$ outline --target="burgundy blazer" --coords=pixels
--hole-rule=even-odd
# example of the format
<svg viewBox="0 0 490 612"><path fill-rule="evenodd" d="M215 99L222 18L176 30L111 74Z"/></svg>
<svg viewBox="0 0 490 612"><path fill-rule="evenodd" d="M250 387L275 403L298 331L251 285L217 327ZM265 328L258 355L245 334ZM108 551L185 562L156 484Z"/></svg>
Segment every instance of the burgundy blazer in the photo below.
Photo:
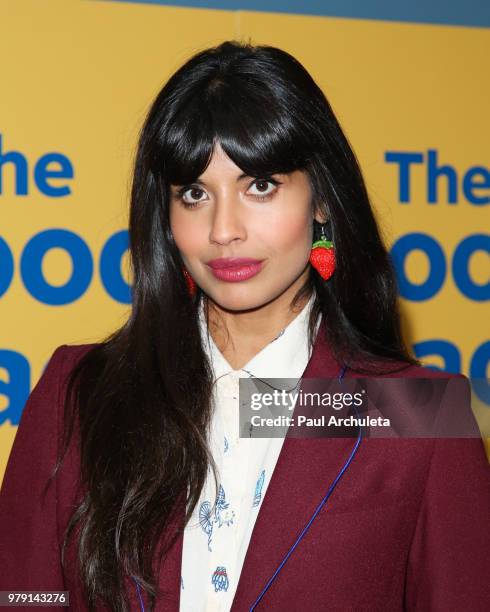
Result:
<svg viewBox="0 0 490 612"><path fill-rule="evenodd" d="M436 439L365 438L323 509L255 609L282 612L350 611L485 612L490 611L490 468L480 438ZM64 346L58 347L26 403L8 463L0 497L0 590L69 590L71 610L86 611L77 574L76 551L69 547L64 571L60 561L60 545L64 529L79 497L79 457L73 444L56 481L41 504L40 493L54 465L62 426L61 404L66 376L78 358L94 345ZM248 612L350 455L355 438L312 439L286 438L256 521L231 611ZM183 538L181 533L158 573L161 592L156 608L158 612L179 611L181 558ZM303 377L316 378L337 376L340 369L320 335ZM429 369L412 366L394 376L423 377L447 376ZM126 578L132 612L142 610L132 578ZM182 512L174 525L182 528ZM144 607L149 610L148 600L143 592Z"/></svg>

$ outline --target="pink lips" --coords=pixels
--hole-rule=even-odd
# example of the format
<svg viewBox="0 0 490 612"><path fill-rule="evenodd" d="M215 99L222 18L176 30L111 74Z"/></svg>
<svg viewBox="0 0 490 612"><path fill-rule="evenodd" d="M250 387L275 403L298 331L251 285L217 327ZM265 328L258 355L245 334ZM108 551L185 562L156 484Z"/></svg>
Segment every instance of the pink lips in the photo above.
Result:
<svg viewBox="0 0 490 612"><path fill-rule="evenodd" d="M261 270L262 266L263 260L259 260L250 258L220 258L206 262L214 276L220 280L231 282L237 282L249 279L257 274Z"/></svg>

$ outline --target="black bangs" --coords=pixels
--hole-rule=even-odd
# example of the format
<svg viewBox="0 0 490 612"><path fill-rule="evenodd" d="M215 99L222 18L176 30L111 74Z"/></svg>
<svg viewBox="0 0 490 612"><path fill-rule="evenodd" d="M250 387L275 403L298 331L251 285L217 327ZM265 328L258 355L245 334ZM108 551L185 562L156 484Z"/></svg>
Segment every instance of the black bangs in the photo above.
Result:
<svg viewBox="0 0 490 612"><path fill-rule="evenodd" d="M215 144L219 142L225 153L247 176L258 177L279 173L288 173L305 167L312 150L312 137L308 138L307 129L279 100L273 100L272 91L260 83L254 83L241 77L234 77L226 83L222 81L210 81L206 88L189 97L186 105L178 109L174 116L168 118L167 129L159 153L159 165L167 183L178 185L188 184L197 179L205 170L211 159Z"/></svg>

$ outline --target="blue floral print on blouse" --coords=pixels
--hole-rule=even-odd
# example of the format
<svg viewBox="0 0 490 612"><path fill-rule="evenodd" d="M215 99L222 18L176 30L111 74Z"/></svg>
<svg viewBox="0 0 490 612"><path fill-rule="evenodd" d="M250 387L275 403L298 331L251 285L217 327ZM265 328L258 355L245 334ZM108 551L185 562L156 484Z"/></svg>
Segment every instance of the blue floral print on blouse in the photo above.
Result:
<svg viewBox="0 0 490 612"><path fill-rule="evenodd" d="M262 470L260 476L257 481L255 489L254 498L253 502L252 507L257 507L260 503L262 494L262 490L265 478L265 470Z"/></svg>
<svg viewBox="0 0 490 612"><path fill-rule="evenodd" d="M233 523L234 514L233 510L229 509L229 502L226 502L224 489L220 484L216 503L215 516L215 522L217 522L220 528L224 523L228 526Z"/></svg>
<svg viewBox="0 0 490 612"><path fill-rule="evenodd" d="M210 545L211 541L213 526L212 509L211 505L209 501L205 501L201 503L199 511L199 520L201 527L205 533L208 537L208 550L211 551Z"/></svg>
<svg viewBox="0 0 490 612"><path fill-rule="evenodd" d="M229 582L225 566L218 566L213 573L211 581L215 588L215 592L222 591L228 591Z"/></svg>
<svg viewBox="0 0 490 612"><path fill-rule="evenodd" d="M235 515L234 511L229 507L231 505L227 502L223 487L220 484L218 491L214 516L213 515L211 503L207 501L202 502L199 509L199 522L204 532L208 537L208 549L211 553L211 542L214 525L217 524L219 528L224 525L229 526L233 524L233 520Z"/></svg>

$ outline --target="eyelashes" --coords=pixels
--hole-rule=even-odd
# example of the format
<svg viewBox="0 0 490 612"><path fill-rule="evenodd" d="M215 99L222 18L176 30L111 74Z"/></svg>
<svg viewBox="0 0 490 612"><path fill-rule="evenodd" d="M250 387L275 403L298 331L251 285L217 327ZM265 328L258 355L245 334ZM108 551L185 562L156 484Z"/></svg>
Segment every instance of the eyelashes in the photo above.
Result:
<svg viewBox="0 0 490 612"><path fill-rule="evenodd" d="M270 177L256 178L249 186L247 193L253 186L265 183L271 184L275 188L264 194L257 194L251 193L249 195L258 201L266 201L271 199L277 191L277 187L281 184L281 182ZM175 192L175 198L180 201L187 208L195 208L200 202L205 201L201 199L188 201L184 199L185 194L190 191L197 191L205 194L205 190L198 185L193 184L189 184L183 186Z"/></svg>
<svg viewBox="0 0 490 612"><path fill-rule="evenodd" d="M274 189L268 193L263 195L255 194L250 194L254 197L259 200L264 200L268 199L277 191L277 187L280 183L276 180L269 177L270 178L263 178L255 179L251 184L249 188L261 183L269 183L273 185Z"/></svg>

